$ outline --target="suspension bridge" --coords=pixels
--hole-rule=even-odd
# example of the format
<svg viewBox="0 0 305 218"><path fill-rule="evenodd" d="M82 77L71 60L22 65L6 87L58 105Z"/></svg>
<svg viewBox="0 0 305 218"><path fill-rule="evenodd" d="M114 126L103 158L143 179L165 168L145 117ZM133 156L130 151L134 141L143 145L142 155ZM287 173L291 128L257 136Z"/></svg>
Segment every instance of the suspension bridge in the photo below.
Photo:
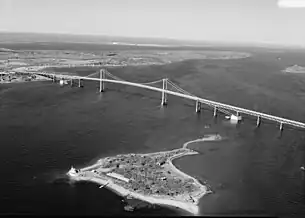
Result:
<svg viewBox="0 0 305 218"><path fill-rule="evenodd" d="M222 103L202 98L201 98L186 91L171 81L167 78L165 78L155 81L144 83L139 83L127 81L113 75L105 69L102 69L98 72L94 73L87 76L82 76L59 74L50 73L46 72L25 72L28 74L34 74L50 78L55 82L59 79L63 81L63 80L70 81L71 86L73 86L75 80L78 81L78 86L82 88L84 80L93 81L99 82L99 91L101 92L105 91L105 83L112 83L125 85L137 87L159 92L161 93L161 104L165 106L168 102L168 95L178 96L179 97L195 101L195 110L198 114L201 110L201 105L204 104L214 109L213 115L217 117L217 111L227 114L229 119L237 121L237 122L241 120L241 114L244 114L256 117L256 126L259 126L261 122L261 118L279 123L280 130L283 130L283 124L301 128L305 128L305 123L300 122L267 114L251 110ZM154 85L162 83L162 87L155 87ZM99 73L99 79L92 76L98 75Z"/></svg>

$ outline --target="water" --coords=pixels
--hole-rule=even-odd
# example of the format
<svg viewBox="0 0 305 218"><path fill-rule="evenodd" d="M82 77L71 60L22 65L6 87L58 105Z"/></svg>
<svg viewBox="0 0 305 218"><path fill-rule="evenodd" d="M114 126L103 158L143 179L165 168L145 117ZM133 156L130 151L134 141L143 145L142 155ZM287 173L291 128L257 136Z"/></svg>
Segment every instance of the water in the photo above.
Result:
<svg viewBox="0 0 305 218"><path fill-rule="evenodd" d="M65 174L71 166L81 167L91 164L101 157L120 153L161 151L181 147L184 142L199 138L208 133L219 133L227 139L220 143L198 143L189 145L199 151L201 155L184 157L175 161L176 165L184 171L211 185L214 194L203 197L200 203L201 214L275 214L281 216L301 216L304 212L304 179L299 169L304 160L304 131L286 128L281 135L275 123L264 122L259 129L255 129L255 119L249 118L237 126L227 123L221 114L216 120L212 116L212 111L205 108L200 115L195 113L195 106L193 102L170 96L168 106L164 108L160 107L161 94L137 88L106 84L109 89L104 93L97 93L97 83L86 82L84 88L61 87L50 82L29 83L0 85L0 125L1 139L0 166L1 178L0 183L1 201L0 213L29 214L68 214L73 215L130 214L124 211L122 199L106 189L99 189L95 183L70 183ZM208 61L194 60L164 66L134 67L126 67L109 70L114 75L134 81L149 81L167 76L190 92L213 99L298 120L305 121L303 90L305 79L302 75L284 75L279 71L288 64L294 64L297 56L300 65L305 59L304 54L284 53L280 63L274 59L279 55L267 52L245 60ZM182 212L161 207L157 209L141 209L131 214L180 214ZM83 73L91 74L93 70L89 71Z"/></svg>

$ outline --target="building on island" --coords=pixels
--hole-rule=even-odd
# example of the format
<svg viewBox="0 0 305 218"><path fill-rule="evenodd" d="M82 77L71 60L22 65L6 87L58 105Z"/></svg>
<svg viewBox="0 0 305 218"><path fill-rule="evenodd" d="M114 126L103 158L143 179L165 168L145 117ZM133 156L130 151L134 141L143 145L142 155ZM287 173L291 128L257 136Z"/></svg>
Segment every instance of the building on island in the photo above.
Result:
<svg viewBox="0 0 305 218"><path fill-rule="evenodd" d="M68 173L68 175L73 176L77 176L77 175L79 172L80 171L76 169L72 166Z"/></svg>
<svg viewBox="0 0 305 218"><path fill-rule="evenodd" d="M129 181L130 180L121 175L113 172L110 173L108 173L105 175L112 177L123 181L128 183Z"/></svg>

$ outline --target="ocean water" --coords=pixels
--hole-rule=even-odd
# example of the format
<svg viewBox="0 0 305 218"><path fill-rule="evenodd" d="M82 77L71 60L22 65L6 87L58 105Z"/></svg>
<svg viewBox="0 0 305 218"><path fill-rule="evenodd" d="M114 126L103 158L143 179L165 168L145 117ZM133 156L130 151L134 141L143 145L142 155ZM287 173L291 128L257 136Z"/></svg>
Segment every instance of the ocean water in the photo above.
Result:
<svg viewBox="0 0 305 218"><path fill-rule="evenodd" d="M222 142L197 143L190 146L199 151L200 155L183 157L174 161L179 169L209 184L214 193L203 197L200 203L201 214L262 214L277 215L281 217L301 216L305 212L304 199L304 176L298 168L304 163L304 131L284 126L284 131L280 134L277 123L263 122L259 128L255 128L255 118L246 117L240 125L233 125L224 120L224 115L213 118L213 111L205 106L200 114L195 113L194 103L177 97L169 96L168 106L160 107L161 93L106 83L107 89L103 94L97 91L98 84L93 82L85 82L83 88L63 86L47 81L40 82L0 85L0 171L1 175L0 186L0 214L22 214L117 215L145 215L150 214L163 215L186 214L169 208L147 209L143 208L133 212L125 212L123 199L106 189L99 189L98 185L90 183L71 183L65 175L71 166L82 167L93 163L99 158L121 153L162 151L181 147L185 142L199 138L205 134L218 133L225 137ZM280 71L286 66L302 63L305 59L304 54L295 52L276 53L258 51L250 58L242 60L192 60L161 66L126 67L109 69L112 74L131 81L144 82L167 77L188 91L206 98L261 111L305 122L304 75L285 75ZM95 70L84 70L74 69L83 75L88 74ZM281 55L281 61L276 60Z"/></svg>

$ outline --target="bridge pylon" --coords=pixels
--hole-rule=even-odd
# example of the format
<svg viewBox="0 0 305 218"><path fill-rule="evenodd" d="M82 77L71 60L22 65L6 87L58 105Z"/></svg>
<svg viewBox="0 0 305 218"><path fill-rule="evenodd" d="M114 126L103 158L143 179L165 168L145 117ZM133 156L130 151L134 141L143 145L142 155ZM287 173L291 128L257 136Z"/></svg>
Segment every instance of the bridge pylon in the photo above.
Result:
<svg viewBox="0 0 305 218"><path fill-rule="evenodd" d="M201 102L198 100L196 100L196 113L199 113L201 110Z"/></svg>
<svg viewBox="0 0 305 218"><path fill-rule="evenodd" d="M104 92L105 88L105 82L106 81L102 80L106 78L105 71L106 70L102 69L100 71L100 86L99 90L100 92Z"/></svg>
<svg viewBox="0 0 305 218"><path fill-rule="evenodd" d="M164 91L167 90L167 80L169 79L165 78L167 79L163 79L163 86L162 90L163 88L162 95L161 105L167 105L167 93Z"/></svg>

